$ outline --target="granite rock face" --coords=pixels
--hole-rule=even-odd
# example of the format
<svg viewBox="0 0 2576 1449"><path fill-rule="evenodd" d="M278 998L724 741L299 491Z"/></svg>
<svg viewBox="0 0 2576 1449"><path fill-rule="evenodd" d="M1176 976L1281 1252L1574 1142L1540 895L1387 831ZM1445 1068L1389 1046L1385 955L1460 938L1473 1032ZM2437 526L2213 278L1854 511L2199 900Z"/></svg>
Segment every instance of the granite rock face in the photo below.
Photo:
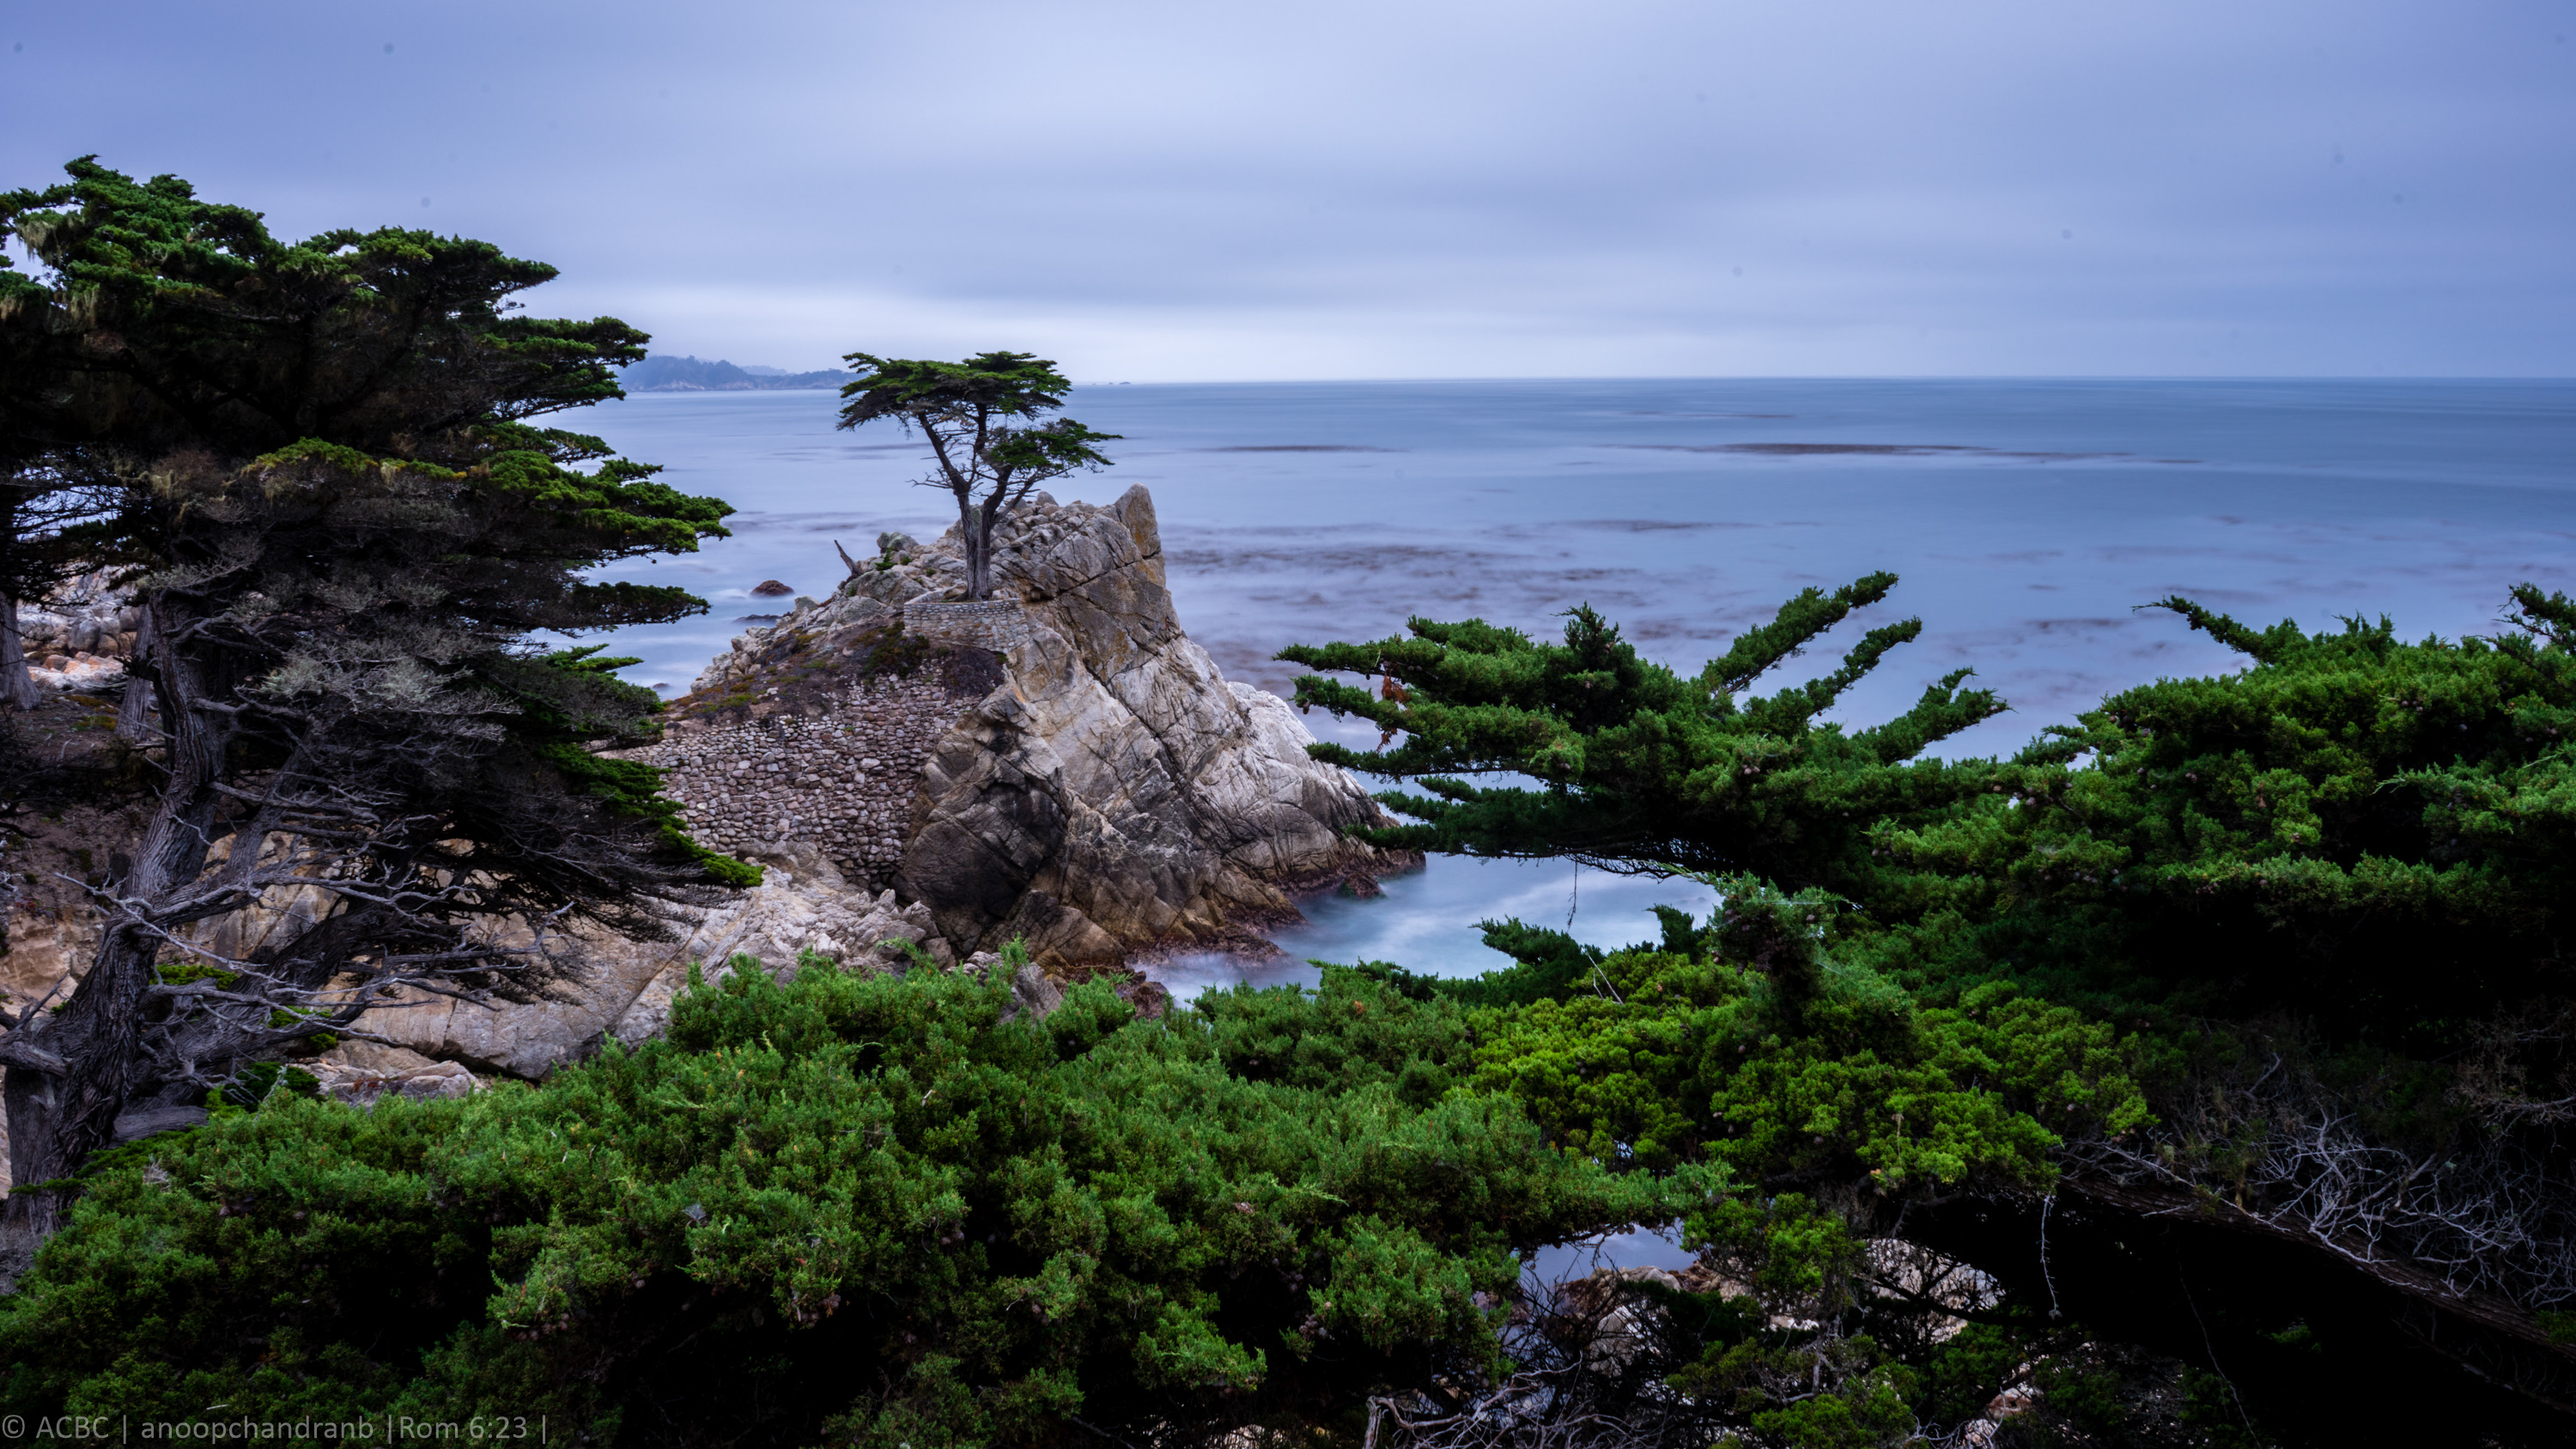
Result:
<svg viewBox="0 0 2576 1449"><path fill-rule="evenodd" d="M957 530L930 547L890 533L829 602L803 601L776 625L743 637L700 678L670 739L635 756L666 767L692 827L723 843L724 807L788 830L837 860L884 860L883 807L857 809L846 826L826 794L776 791L746 807L716 798L730 778L821 779L831 762L785 758L746 764L738 747L692 765L691 741L712 730L847 728L860 738L926 739L889 873L868 875L929 910L937 932L963 956L1020 937L1048 969L1117 963L1139 949L1232 945L1295 913L1294 894L1409 868L1419 860L1347 840L1345 826L1388 821L1354 778L1307 756L1312 737L1282 700L1225 678L1183 630L1168 592L1152 497L1139 486L1105 507L1037 498L1008 521L996 542L996 599L966 603ZM875 709L863 656L940 670L948 693L910 702L909 733ZM893 748L861 757L888 764Z"/></svg>
<svg viewBox="0 0 2576 1449"><path fill-rule="evenodd" d="M801 953L811 952L845 962L872 960L893 964L903 950L895 941L921 945L945 965L946 944L935 940L926 908L897 906L891 892L854 892L815 851L792 848L764 858L764 882L702 911L685 911L677 942L638 942L598 932L580 940L589 968L565 998L527 1003L477 1003L418 992L364 1013L355 1027L382 1043L487 1071L534 1078L591 1052L609 1036L631 1044L661 1034L694 966L706 980L722 977L737 957L750 957L777 978L792 976Z"/></svg>

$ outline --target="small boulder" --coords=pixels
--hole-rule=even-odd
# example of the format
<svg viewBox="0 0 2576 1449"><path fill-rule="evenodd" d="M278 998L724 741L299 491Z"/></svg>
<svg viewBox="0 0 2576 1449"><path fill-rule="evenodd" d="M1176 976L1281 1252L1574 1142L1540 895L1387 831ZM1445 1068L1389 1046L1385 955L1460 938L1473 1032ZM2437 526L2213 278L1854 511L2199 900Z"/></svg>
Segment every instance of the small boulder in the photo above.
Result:
<svg viewBox="0 0 2576 1449"><path fill-rule="evenodd" d="M1033 963L1023 963L1012 981L1013 1017L1027 1012L1041 1019L1051 1014L1062 1005L1064 994L1062 987L1048 977Z"/></svg>
<svg viewBox="0 0 2576 1449"><path fill-rule="evenodd" d="M389 1094L419 1100L462 1097L476 1090L482 1083L463 1065L435 1060L410 1049L351 1039L340 1044L307 1065L325 1097L369 1108Z"/></svg>

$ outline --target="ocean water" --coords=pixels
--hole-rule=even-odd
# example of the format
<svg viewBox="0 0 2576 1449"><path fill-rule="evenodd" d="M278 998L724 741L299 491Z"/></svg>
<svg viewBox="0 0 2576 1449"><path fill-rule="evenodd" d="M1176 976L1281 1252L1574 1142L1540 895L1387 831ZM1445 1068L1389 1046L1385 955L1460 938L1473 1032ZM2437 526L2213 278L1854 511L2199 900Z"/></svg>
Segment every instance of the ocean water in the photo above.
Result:
<svg viewBox="0 0 2576 1449"><path fill-rule="evenodd" d="M1270 657L1285 644L1394 635L1412 614L1555 631L1562 610L1588 601L1652 656L1690 671L1797 591L1888 569L1902 578L1889 601L1847 622L1774 683L1826 670L1868 626L1919 615L1923 638L1892 655L1832 716L1862 726L1901 710L1930 680L1965 665L2014 710L1942 745L1947 756L2007 753L2117 688L2237 662L2150 602L2178 592L2257 624L2387 615L2408 636L2486 631L2515 581L2576 591L2576 381L2050 381L1640 380L1077 387L1066 414L1115 434L1116 467L1061 482L1056 496L1105 501L1135 483L1154 491L1181 620L1230 675L1285 693L1294 670ZM836 432L833 394L643 394L576 419L681 488L732 501L734 534L685 559L625 565L610 575L686 585L714 604L706 618L609 636L615 650L644 659L627 677L678 693L764 603L750 589L771 578L818 597L844 574L833 541L864 557L883 528L932 536L955 517L947 494L908 486L925 472L924 449L888 424ZM1196 957L1155 968L1181 994L1232 981L1313 980L1303 958L1388 960L1449 975L1503 965L1477 938L1476 919L1515 914L1608 946L1654 936L1653 903L1708 909L1707 887L1532 864L1438 860L1375 900L1319 899L1272 964ZM1324 738L1373 739L1318 715L1308 721Z"/></svg>

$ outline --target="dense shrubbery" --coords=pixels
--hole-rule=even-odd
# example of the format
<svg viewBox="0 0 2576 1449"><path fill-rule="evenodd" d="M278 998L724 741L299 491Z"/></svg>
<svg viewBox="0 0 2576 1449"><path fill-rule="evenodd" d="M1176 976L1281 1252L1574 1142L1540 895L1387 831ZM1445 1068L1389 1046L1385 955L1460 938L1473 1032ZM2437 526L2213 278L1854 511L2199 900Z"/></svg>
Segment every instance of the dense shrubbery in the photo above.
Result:
<svg viewBox="0 0 2576 1449"><path fill-rule="evenodd" d="M1148 1436L1349 1411L1371 1387L1490 1368L1517 1249L1654 1212L1656 1187L1547 1150L1508 1097L1406 1090L1412 1046L1364 1031L1343 1000L1277 995L1246 1004L1268 1018L1137 1022L1105 986L1081 986L1046 1020L1010 1019L1007 987L929 973L886 979L811 965L785 989L746 971L678 1003L670 1040L458 1103L388 1103L371 1113L287 1095L104 1168L21 1292L0 1302L7 1410L269 1418L546 1413L605 1439L944 1444L1052 1441L1074 1417ZM1313 1059L1283 1071L1228 1070L1265 1028L1308 1047ZM1374 1024L1403 1016L1403 1000L1371 987L1348 1002L1380 1005Z"/></svg>
<svg viewBox="0 0 2576 1449"><path fill-rule="evenodd" d="M2071 1009L2047 1004L2000 982L1978 987L1949 1006L1927 1007L1868 968L1832 962L1809 924L1826 905L1737 882L1723 923L1703 932L1668 907L1666 941L1603 955L1560 935L1513 924L1494 928L1492 942L1531 951L1538 961L1590 958L1589 969L1480 1019L1469 1082L1516 1097L1557 1143L1585 1156L1662 1170L1692 1160L1723 1163L1747 1182L1788 1183L1864 1174L1880 1192L1920 1186L2045 1186L2056 1174L2048 1154L2061 1140L2047 1124L2115 1137L2140 1125L2148 1113L2130 1070L2146 1047ZM1430 1003L1488 995L1511 971L1465 982L1435 981L1375 963L1362 969Z"/></svg>
<svg viewBox="0 0 2576 1449"><path fill-rule="evenodd" d="M1914 1125L1830 1148L1961 1181L2044 1176L2048 1130L2021 1108L2088 1095L2133 1111L2099 1031L2000 1001L1969 1011L1891 1014L1884 991L1827 985L1802 1019L1855 1017L1895 1064L1885 1081L1822 1080L1809 1039L1779 1030L1787 1002L1741 968L1643 947L1606 956L1603 995L1471 1008L1390 973L1331 968L1318 991L1236 989L1171 1022L1140 1022L1102 985L1076 987L1052 1017L1011 1019L1008 989L935 973L879 978L812 963L786 988L748 970L678 1002L670 1039L461 1102L388 1102L371 1113L278 1090L255 1111L111 1155L19 1294L0 1302L0 1411L171 1419L538 1416L618 1442L1050 1443L1086 1424L1150 1443L1188 1443L1245 1423L1351 1431L1367 1396L1441 1386L1470 1399L1526 1378L1552 1341L1528 1328L1519 1257L1532 1247L1631 1221L1682 1218L1734 1286L1667 1299L1669 1338L1650 1359L1693 1390L1689 1433L1750 1429L1806 1445L1877 1442L1974 1375L1885 1326L1913 1310L1873 1293L1849 1224L1798 1195L1736 1191L1732 1174L1818 1153L1753 1125L1836 1092L1903 1101ZM1701 1165L1666 1174L1611 1171L1628 1104L1684 1099L1714 1081L1722 1119ZM1990 1091L1956 1080L1972 1060L2001 1075ZM1674 1413L1631 1382L1628 1412ZM1956 1146L1989 1137L2012 1146L2001 1158Z"/></svg>

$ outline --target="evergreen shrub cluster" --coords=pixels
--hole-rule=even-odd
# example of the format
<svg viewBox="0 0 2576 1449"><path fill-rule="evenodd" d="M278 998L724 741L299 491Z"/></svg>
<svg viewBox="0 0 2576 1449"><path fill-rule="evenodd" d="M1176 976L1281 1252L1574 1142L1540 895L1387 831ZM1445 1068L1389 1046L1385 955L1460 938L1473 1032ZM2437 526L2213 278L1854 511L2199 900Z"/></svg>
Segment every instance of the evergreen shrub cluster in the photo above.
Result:
<svg viewBox="0 0 2576 1449"><path fill-rule="evenodd" d="M669 1039L460 1101L352 1107L278 1091L253 1111L113 1156L0 1315L0 1411L258 1419L540 1415L596 1442L700 1441L913 1445L1056 1442L1078 1422L1151 1432L1347 1414L1369 1387L1492 1369L1521 1248L1657 1213L1657 1185L1551 1150L1508 1095L1430 1088L1405 1074L1453 1023L1365 982L1357 995L1271 994L1206 1014L1143 1022L1103 984L1078 985L1046 1019L1012 1015L1008 984L929 972L886 978L810 961L787 987L749 969L679 999ZM1262 1058L1268 1032L1294 1043L1293 1063Z"/></svg>

